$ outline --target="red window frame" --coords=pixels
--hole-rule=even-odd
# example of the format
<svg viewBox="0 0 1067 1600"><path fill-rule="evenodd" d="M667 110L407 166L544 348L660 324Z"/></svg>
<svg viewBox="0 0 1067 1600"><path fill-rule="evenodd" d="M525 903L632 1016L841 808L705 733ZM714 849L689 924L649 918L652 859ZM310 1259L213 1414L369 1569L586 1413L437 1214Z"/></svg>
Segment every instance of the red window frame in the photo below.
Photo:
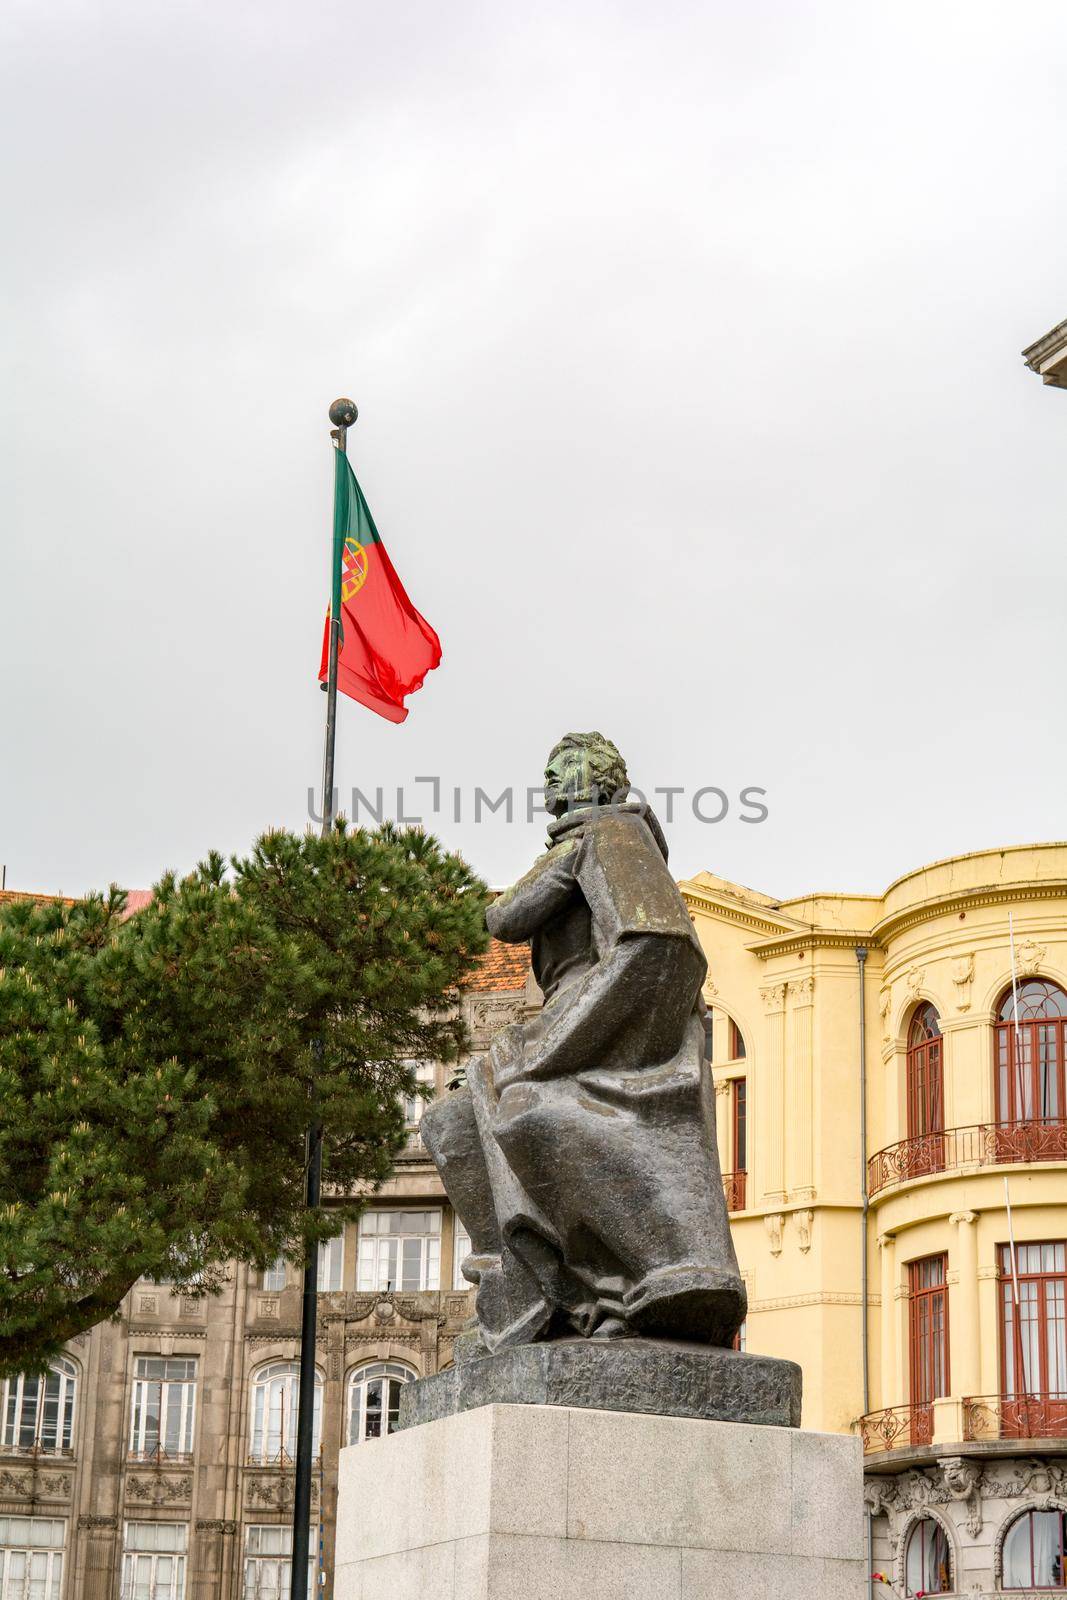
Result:
<svg viewBox="0 0 1067 1600"><path fill-rule="evenodd" d="M733 1080L731 1093L732 1105L732 1168L735 1173L747 1172L747 1078L741 1077Z"/></svg>
<svg viewBox="0 0 1067 1600"><path fill-rule="evenodd" d="M730 1060L746 1059L746 1048L743 1035L732 1017L729 1022L729 1030Z"/></svg>
<svg viewBox="0 0 1067 1600"><path fill-rule="evenodd" d="M1067 1060L1067 993L1050 979L1032 978L1017 987L1018 1030L1015 1019L1015 1002L1011 988L1001 997L994 1032L996 1115L999 1124L1038 1121L1062 1122L1067 1105L1065 1067Z"/></svg>
<svg viewBox="0 0 1067 1600"><path fill-rule="evenodd" d="M939 1254L909 1262L909 1286L910 1378L913 1443L929 1442L931 1437L932 1403L950 1392L949 1313L947 1287L947 1255Z"/></svg>
<svg viewBox="0 0 1067 1600"><path fill-rule="evenodd" d="M1067 1545L1065 1537L1065 1525L1067 1514L1058 1506L1036 1507L1023 1512L1010 1523L1004 1542L1005 1551L1016 1530L1025 1520L1028 1528L1029 1564L1029 1581L1021 1584L1009 1583L1007 1572L1003 1578L1002 1586L1005 1593L1032 1591L1055 1593L1067 1588L1067 1576L1065 1572ZM1060 1573L1060 1582L1050 1585L1035 1582L1034 1519L1035 1515L1055 1515L1057 1519L1059 1539L1059 1551L1058 1562Z"/></svg>
<svg viewBox="0 0 1067 1600"><path fill-rule="evenodd" d="M909 1029L906 1072L907 1092L908 1176L913 1177L943 1170L945 1164L943 1040L936 1008L926 1001L915 1010Z"/></svg>
<svg viewBox="0 0 1067 1600"><path fill-rule="evenodd" d="M1020 1316L1017 1330L1010 1245L999 1246L1000 1294L1001 1437L1048 1437L1059 1423L1067 1433L1067 1241L1027 1242L1016 1245Z"/></svg>

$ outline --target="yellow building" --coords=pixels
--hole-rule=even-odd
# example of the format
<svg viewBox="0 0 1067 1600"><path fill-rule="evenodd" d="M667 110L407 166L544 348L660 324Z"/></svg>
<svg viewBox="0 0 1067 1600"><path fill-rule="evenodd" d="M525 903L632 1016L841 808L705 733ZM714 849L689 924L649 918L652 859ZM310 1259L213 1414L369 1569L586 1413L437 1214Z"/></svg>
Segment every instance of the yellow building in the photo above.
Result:
<svg viewBox="0 0 1067 1600"><path fill-rule="evenodd" d="M898 880L878 896L826 894L779 901L704 873L681 886L707 955L720 1147L740 1264L749 1289L746 1348L800 1360L805 1373L804 1426L864 1433L874 1566L903 1594L1033 1592L1067 1588L1067 1262L1067 1130L1064 1077L1067 1019L1067 843L979 852L933 864Z"/></svg>

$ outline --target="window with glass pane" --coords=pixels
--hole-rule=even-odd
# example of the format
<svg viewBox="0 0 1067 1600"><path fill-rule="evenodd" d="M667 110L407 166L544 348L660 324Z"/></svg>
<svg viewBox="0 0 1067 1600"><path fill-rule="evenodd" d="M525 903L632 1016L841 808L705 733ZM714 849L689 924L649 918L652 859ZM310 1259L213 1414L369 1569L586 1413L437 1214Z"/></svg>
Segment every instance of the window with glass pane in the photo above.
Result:
<svg viewBox="0 0 1067 1600"><path fill-rule="evenodd" d="M65 1526L63 1519L20 1516L0 1516L0 1600L60 1600Z"/></svg>
<svg viewBox="0 0 1067 1600"><path fill-rule="evenodd" d="M1000 1123L1036 1120L1056 1121L1064 1117L1065 1031L1067 1027L1067 994L1056 984L1044 979L1032 979L1003 995L995 1028L997 1113Z"/></svg>
<svg viewBox="0 0 1067 1600"><path fill-rule="evenodd" d="M342 1286L343 1262L343 1235L339 1235L320 1244L318 1249L317 1284L319 1293L340 1290Z"/></svg>
<svg viewBox="0 0 1067 1600"><path fill-rule="evenodd" d="M250 1456L252 1461L260 1464L283 1463L294 1459L300 1384L298 1362L275 1362L257 1370L252 1379ZM315 1385L312 1451L318 1455L321 1440L322 1378L317 1371Z"/></svg>
<svg viewBox="0 0 1067 1600"><path fill-rule="evenodd" d="M423 1111L429 1102L416 1093L403 1098L404 1119L406 1126L413 1129L420 1123ZM432 1088L435 1082L435 1066L431 1063L421 1063L410 1062L405 1063L414 1070L417 1083Z"/></svg>
<svg viewBox="0 0 1067 1600"><path fill-rule="evenodd" d="M733 1171L744 1173L747 1169L747 1083L745 1078L733 1080L732 1089L733 1111Z"/></svg>
<svg viewBox="0 0 1067 1600"><path fill-rule="evenodd" d="M5 1380L0 1401L0 1442L5 1449L36 1450L47 1453L58 1453L72 1449L76 1374L75 1364L65 1358L58 1358L44 1375L21 1375Z"/></svg>
<svg viewBox="0 0 1067 1600"><path fill-rule="evenodd" d="M411 1369L397 1362L375 1362L355 1370L349 1380L348 1428L347 1443L353 1444L392 1433L398 1425L401 1386L417 1377Z"/></svg>
<svg viewBox="0 0 1067 1600"><path fill-rule="evenodd" d="M128 1522L125 1529L123 1557L121 1600L184 1600L187 1533L186 1524L170 1523Z"/></svg>
<svg viewBox="0 0 1067 1600"><path fill-rule="evenodd" d="M911 1370L910 1377L911 1391L913 1443L928 1441L930 1410L933 1401L949 1393L948 1306L946 1277L947 1259L943 1254L913 1262L909 1264Z"/></svg>
<svg viewBox="0 0 1067 1600"><path fill-rule="evenodd" d="M362 1291L387 1290L437 1290L440 1284L440 1252L441 1210L422 1211L372 1211L364 1213L360 1221L358 1256L358 1288Z"/></svg>
<svg viewBox="0 0 1067 1600"><path fill-rule="evenodd" d="M281 1292L286 1287L286 1270L287 1266L284 1256L280 1254L272 1265L261 1273L261 1287L264 1291L275 1292Z"/></svg>
<svg viewBox="0 0 1067 1600"><path fill-rule="evenodd" d="M1015 1253L1015 1272L1013 1276L1010 1245L1000 1246L1002 1325L1002 1394L1011 1399L1023 1395L1058 1403L1057 1413L1067 1422L1067 1245L1063 1241L1018 1244ZM1023 1425L1026 1419L1012 1411L1005 1414L1005 1420ZM1015 1313L1015 1275L1018 1279L1019 1315L1017 1328Z"/></svg>
<svg viewBox="0 0 1067 1600"><path fill-rule="evenodd" d="M907 1059L907 1118L909 1139L944 1130L943 1075L943 1043L938 1014L933 1005L926 1003L918 1008L909 1027Z"/></svg>
<svg viewBox="0 0 1067 1600"><path fill-rule="evenodd" d="M139 1457L179 1457L191 1453L193 1446L197 1364L195 1359L167 1357L139 1357L135 1360L131 1415L130 1454Z"/></svg>
<svg viewBox="0 0 1067 1600"><path fill-rule="evenodd" d="M461 1270L463 1261L471 1252L471 1241L467 1231L457 1214L453 1214L453 1288L459 1290L469 1290L472 1286L463 1275Z"/></svg>
<svg viewBox="0 0 1067 1600"><path fill-rule="evenodd" d="M242 1600L289 1600L291 1585L292 1528L288 1525L252 1525L247 1528ZM313 1596L316 1559L313 1554L308 1560L308 1594ZM315 1548L316 1540L314 1536L310 1540L311 1550Z"/></svg>
<svg viewBox="0 0 1067 1600"><path fill-rule="evenodd" d="M744 1038L736 1024L731 1018L729 1026L730 1060L746 1059L746 1048Z"/></svg>
<svg viewBox="0 0 1067 1600"><path fill-rule="evenodd" d="M946 1533L939 1522L932 1518L922 1518L914 1525L909 1533L905 1558L905 1593L927 1595L951 1593L950 1549Z"/></svg>
<svg viewBox="0 0 1067 1600"><path fill-rule="evenodd" d="M1002 1588L1007 1589L1061 1589L1065 1588L1065 1514L1061 1509L1026 1512L1013 1522L1004 1540L1002 1555L1003 1567Z"/></svg>

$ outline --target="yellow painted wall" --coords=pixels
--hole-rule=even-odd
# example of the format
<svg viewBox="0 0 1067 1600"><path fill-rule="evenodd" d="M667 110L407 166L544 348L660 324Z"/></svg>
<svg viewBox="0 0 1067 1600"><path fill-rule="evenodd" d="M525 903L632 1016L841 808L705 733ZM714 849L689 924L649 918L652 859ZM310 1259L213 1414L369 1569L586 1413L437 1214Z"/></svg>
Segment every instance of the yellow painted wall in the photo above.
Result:
<svg viewBox="0 0 1067 1600"><path fill-rule="evenodd" d="M908 1400L908 1262L943 1251L948 1254L951 1404L938 1405L935 1438L958 1438L961 1398L999 1390L998 1246L1008 1240L1003 1177L1008 1178L1017 1241L1067 1239L1066 1163L956 1168L889 1187L873 1196L864 1228L861 1162L906 1137L906 1032L917 1004L930 1000L938 1010L944 1041L945 1124L950 1130L993 1121L993 1009L1012 977L1007 914L1012 913L1019 976L1047 976L1067 988L1067 843L974 853L933 864L897 880L881 896L813 895L782 902L704 872L681 886L710 965L705 995L713 1016L713 1069L723 1170L731 1168L731 1080L743 1074L747 1083L748 1153L745 1209L732 1217L736 1247L750 1297L747 1349L800 1360L805 1375L804 1426L848 1432L865 1408L862 1381L862 1258L868 1260L869 1411ZM861 1151L860 944L866 948L867 1143ZM745 1036L746 1059L730 1060L728 1018Z"/></svg>

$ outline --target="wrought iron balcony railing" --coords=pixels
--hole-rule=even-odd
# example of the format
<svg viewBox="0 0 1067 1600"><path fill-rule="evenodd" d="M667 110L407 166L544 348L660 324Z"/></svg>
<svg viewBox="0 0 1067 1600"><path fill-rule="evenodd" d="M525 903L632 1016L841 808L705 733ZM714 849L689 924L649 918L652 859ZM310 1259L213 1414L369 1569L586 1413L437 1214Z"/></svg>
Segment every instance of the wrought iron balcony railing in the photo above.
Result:
<svg viewBox="0 0 1067 1600"><path fill-rule="evenodd" d="M1054 1394L971 1396L963 1398L964 1439L969 1442L1002 1439L1018 1439L1033 1440L1053 1438L1067 1438L1067 1390Z"/></svg>
<svg viewBox="0 0 1067 1600"><path fill-rule="evenodd" d="M885 1188L917 1178L964 1167L1036 1162L1067 1161L1067 1118L1042 1118L1017 1121L974 1125L924 1134L900 1141L874 1154L868 1161L868 1192L872 1196Z"/></svg>
<svg viewBox="0 0 1067 1600"><path fill-rule="evenodd" d="M127 1460L140 1463L159 1464L186 1464L192 1461L194 1454L190 1451L177 1451L169 1450L160 1444L156 1446L142 1449L130 1448L127 1453Z"/></svg>
<svg viewBox="0 0 1067 1600"><path fill-rule="evenodd" d="M869 1455L889 1450L926 1445L932 1441L933 1408L931 1404L908 1404L884 1408L861 1417L859 1422L864 1454Z"/></svg>
<svg viewBox="0 0 1067 1600"><path fill-rule="evenodd" d="M744 1211L746 1202L746 1170L742 1169L737 1171L722 1174L727 1208L729 1212Z"/></svg>

